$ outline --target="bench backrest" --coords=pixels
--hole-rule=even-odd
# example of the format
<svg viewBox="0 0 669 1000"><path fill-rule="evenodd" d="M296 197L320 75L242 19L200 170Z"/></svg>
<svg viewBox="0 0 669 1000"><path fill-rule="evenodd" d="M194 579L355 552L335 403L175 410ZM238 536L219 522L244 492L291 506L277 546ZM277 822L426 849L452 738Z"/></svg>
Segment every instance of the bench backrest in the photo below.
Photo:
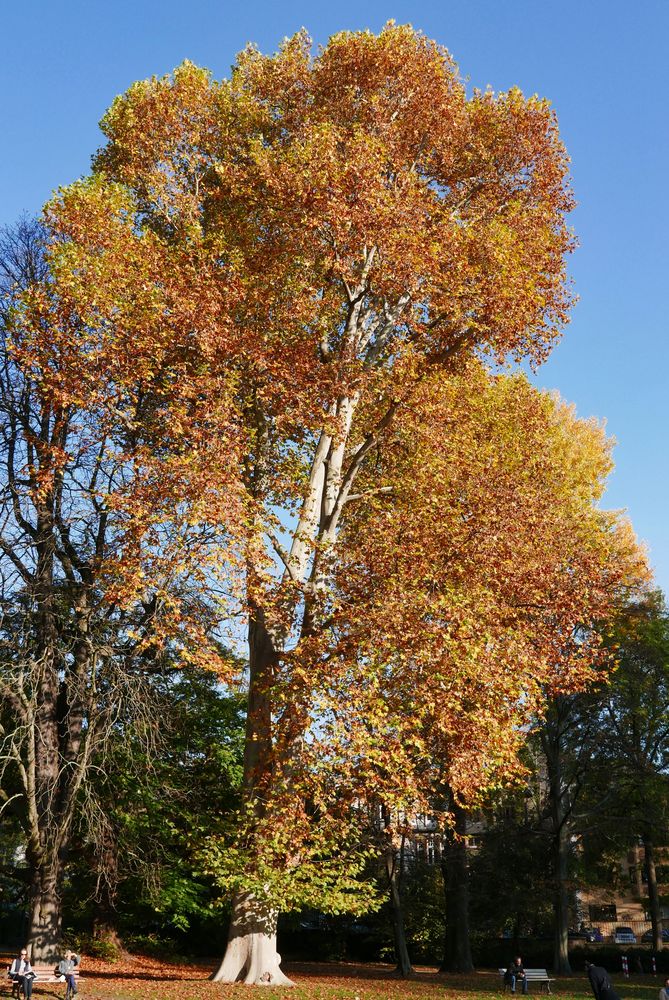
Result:
<svg viewBox="0 0 669 1000"><path fill-rule="evenodd" d="M550 978L546 969L532 968L526 968L524 971L526 978ZM501 976L505 975L507 971L506 969L501 967L497 970Z"/></svg>
<svg viewBox="0 0 669 1000"><path fill-rule="evenodd" d="M35 975L34 982L58 982L60 978L55 972L57 962L50 964L36 964L31 967ZM71 973L75 979L78 979L80 966L76 965Z"/></svg>

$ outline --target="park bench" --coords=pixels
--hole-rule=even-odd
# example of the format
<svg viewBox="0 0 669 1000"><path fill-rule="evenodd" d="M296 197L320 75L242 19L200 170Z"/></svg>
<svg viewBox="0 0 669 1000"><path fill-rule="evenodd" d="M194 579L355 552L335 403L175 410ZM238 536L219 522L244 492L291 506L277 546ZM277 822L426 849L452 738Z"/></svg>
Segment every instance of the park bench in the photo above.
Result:
<svg viewBox="0 0 669 1000"><path fill-rule="evenodd" d="M547 993L552 993L550 984L556 980L549 976L546 969L535 968L535 969L526 968L524 971L526 980L528 987L528 991L531 983L540 983ZM506 969L500 967L498 970L504 986L504 991L511 986L505 980ZM520 994L520 988L516 991Z"/></svg>
<svg viewBox="0 0 669 1000"><path fill-rule="evenodd" d="M33 971L35 974L33 981L33 992L36 986L46 983L53 984L57 984L62 983L63 987L66 988L66 983L63 977L55 974L56 962L48 965L41 964L33 965ZM11 998L23 998L23 993L18 982L9 980L11 983ZM76 966L72 972L75 982L78 987L79 979L79 966Z"/></svg>

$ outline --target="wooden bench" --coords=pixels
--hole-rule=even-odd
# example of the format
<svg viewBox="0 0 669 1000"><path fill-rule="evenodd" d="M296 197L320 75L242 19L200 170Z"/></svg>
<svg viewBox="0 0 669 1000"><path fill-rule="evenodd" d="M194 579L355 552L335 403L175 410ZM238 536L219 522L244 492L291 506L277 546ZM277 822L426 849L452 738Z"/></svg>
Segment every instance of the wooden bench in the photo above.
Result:
<svg viewBox="0 0 669 1000"><path fill-rule="evenodd" d="M524 969L528 990L531 983L540 983L547 993L552 993L551 988L551 983L555 981L554 977L549 976L546 969L533 969L527 968ZM503 968L498 968L504 987L505 992L508 986L510 990L510 984L506 982L505 975L507 970Z"/></svg>
<svg viewBox="0 0 669 1000"><path fill-rule="evenodd" d="M35 977L33 980L33 992L37 985L45 983L54 984L62 984L66 988L66 982L64 977L55 974L56 962L48 965L41 964L37 964L32 967ZM19 982L10 980L11 984L11 998L20 998L24 995ZM79 981L79 964L72 971L77 988Z"/></svg>

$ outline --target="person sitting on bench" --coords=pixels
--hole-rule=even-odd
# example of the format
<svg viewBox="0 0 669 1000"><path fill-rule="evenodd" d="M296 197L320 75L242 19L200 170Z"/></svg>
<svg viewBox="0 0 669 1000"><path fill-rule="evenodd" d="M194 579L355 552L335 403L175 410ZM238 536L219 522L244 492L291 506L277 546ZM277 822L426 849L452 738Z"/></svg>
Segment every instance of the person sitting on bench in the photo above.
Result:
<svg viewBox="0 0 669 1000"><path fill-rule="evenodd" d="M79 956L70 950L66 950L64 959L59 962L56 970L58 975L64 979L73 995L76 994L77 990L76 979L75 981L74 970L79 965Z"/></svg>
<svg viewBox="0 0 669 1000"><path fill-rule="evenodd" d="M8 975L18 987L23 989L24 997L28 1000L32 997L32 986L35 975L28 957L27 949L23 948L19 954L13 961L8 971Z"/></svg>
<svg viewBox="0 0 669 1000"><path fill-rule="evenodd" d="M504 981L511 986L511 992L515 994L517 981L522 984L522 990L523 994L528 994L528 985L524 969L522 964L522 960L520 956L516 956L514 960L507 969L504 976Z"/></svg>

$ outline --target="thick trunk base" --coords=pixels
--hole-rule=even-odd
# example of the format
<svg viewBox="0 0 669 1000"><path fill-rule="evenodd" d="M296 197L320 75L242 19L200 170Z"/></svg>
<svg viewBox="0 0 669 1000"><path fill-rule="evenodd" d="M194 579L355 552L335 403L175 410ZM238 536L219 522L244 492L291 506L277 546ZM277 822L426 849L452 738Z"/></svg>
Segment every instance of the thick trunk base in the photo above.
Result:
<svg viewBox="0 0 669 1000"><path fill-rule="evenodd" d="M249 985L290 986L295 985L280 969L281 958L276 949L276 913L264 911L250 894L243 894L235 897L226 953L218 970L211 978L217 982L234 983L241 982Z"/></svg>
<svg viewBox="0 0 669 1000"><path fill-rule="evenodd" d="M295 985L280 969L281 958L276 949L276 936L261 932L250 932L243 935L230 938L224 958L217 972L212 977L213 981L228 983L242 982L249 985L286 986Z"/></svg>
<svg viewBox="0 0 669 1000"><path fill-rule="evenodd" d="M36 880L33 891L29 937L32 961L39 963L49 963L60 957L61 929L61 902L53 884L44 887Z"/></svg>

